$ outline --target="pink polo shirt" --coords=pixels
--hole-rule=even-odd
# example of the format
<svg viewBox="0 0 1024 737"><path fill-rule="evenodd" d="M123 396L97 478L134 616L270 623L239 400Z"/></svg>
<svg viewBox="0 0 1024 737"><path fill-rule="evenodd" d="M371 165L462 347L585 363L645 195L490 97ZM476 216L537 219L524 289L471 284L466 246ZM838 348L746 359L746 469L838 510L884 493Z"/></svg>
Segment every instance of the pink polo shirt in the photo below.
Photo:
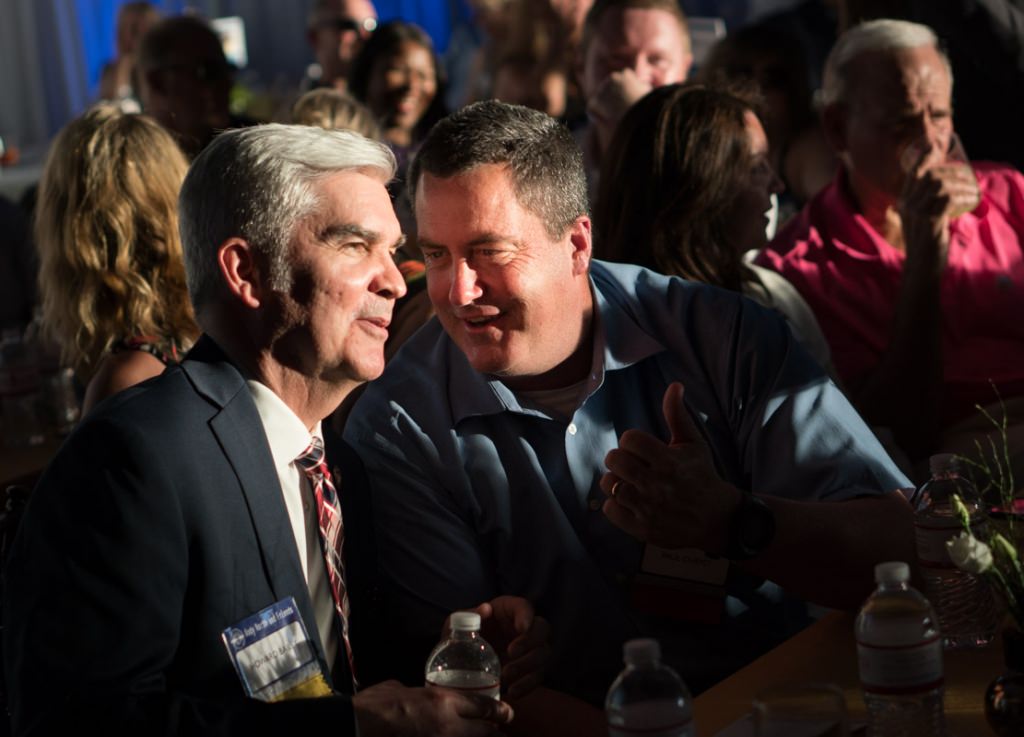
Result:
<svg viewBox="0 0 1024 737"><path fill-rule="evenodd" d="M989 381L996 383L1003 398L1024 394L1024 175L1004 165L974 162L982 199L977 209L950 222L950 252L941 287L943 323L944 379L943 416L948 423L970 413L975 403L987 404L995 400ZM851 386L876 366L889 341L905 255L888 244L856 210L842 173L789 222L754 262L779 272L796 287L812 308L829 343L836 372Z"/></svg>

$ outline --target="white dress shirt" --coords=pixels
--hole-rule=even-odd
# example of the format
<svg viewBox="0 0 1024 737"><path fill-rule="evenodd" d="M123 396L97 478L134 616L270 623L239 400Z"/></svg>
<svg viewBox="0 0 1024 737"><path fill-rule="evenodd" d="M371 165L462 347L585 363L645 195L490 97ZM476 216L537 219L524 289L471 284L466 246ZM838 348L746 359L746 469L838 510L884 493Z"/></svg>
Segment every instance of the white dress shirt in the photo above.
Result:
<svg viewBox="0 0 1024 737"><path fill-rule="evenodd" d="M311 482L295 461L310 445L313 435L322 439L319 421L311 433L293 411L267 386L255 380L248 380L247 384L252 395L269 444L274 465L277 471L284 499L295 540L300 564L308 585L319 632L329 668L333 668L339 644L339 640L335 626L335 606L320 542L316 503Z"/></svg>

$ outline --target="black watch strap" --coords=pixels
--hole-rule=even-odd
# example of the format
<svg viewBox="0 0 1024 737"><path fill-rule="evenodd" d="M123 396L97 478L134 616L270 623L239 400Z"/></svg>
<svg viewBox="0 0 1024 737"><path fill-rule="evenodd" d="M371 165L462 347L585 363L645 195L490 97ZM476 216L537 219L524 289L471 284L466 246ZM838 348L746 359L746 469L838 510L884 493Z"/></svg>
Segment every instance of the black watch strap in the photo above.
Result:
<svg viewBox="0 0 1024 737"><path fill-rule="evenodd" d="M761 554L773 541L775 533L775 514L764 501L750 493L743 492L741 500L730 521L725 558L736 561L749 560Z"/></svg>

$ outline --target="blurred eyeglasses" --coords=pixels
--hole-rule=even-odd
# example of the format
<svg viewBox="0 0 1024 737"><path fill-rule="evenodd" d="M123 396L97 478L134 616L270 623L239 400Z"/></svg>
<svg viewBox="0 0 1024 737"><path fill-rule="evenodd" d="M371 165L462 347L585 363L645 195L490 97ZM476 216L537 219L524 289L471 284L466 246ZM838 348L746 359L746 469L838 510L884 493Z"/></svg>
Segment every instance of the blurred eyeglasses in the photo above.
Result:
<svg viewBox="0 0 1024 737"><path fill-rule="evenodd" d="M350 31L366 33L371 33L377 28L378 24L377 19L372 17L367 17L360 20L349 17L336 17L322 20L319 25L324 28L328 28L337 32L342 33Z"/></svg>

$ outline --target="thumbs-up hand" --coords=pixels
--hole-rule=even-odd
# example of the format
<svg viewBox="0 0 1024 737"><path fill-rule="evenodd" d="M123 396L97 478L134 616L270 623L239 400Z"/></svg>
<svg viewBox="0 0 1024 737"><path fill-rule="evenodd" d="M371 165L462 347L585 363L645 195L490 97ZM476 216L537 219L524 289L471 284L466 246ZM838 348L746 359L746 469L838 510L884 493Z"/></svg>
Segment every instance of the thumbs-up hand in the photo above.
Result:
<svg viewBox="0 0 1024 737"><path fill-rule="evenodd" d="M695 547L715 555L726 547L728 522L740 499L740 491L720 478L715 470L708 448L683 403L683 385L677 382L667 388L663 402L663 410L670 435L668 443L641 430L628 430L622 434L618 447L608 452L605 461L608 471L599 484L608 497L602 510L611 522L638 539L665 548Z"/></svg>

